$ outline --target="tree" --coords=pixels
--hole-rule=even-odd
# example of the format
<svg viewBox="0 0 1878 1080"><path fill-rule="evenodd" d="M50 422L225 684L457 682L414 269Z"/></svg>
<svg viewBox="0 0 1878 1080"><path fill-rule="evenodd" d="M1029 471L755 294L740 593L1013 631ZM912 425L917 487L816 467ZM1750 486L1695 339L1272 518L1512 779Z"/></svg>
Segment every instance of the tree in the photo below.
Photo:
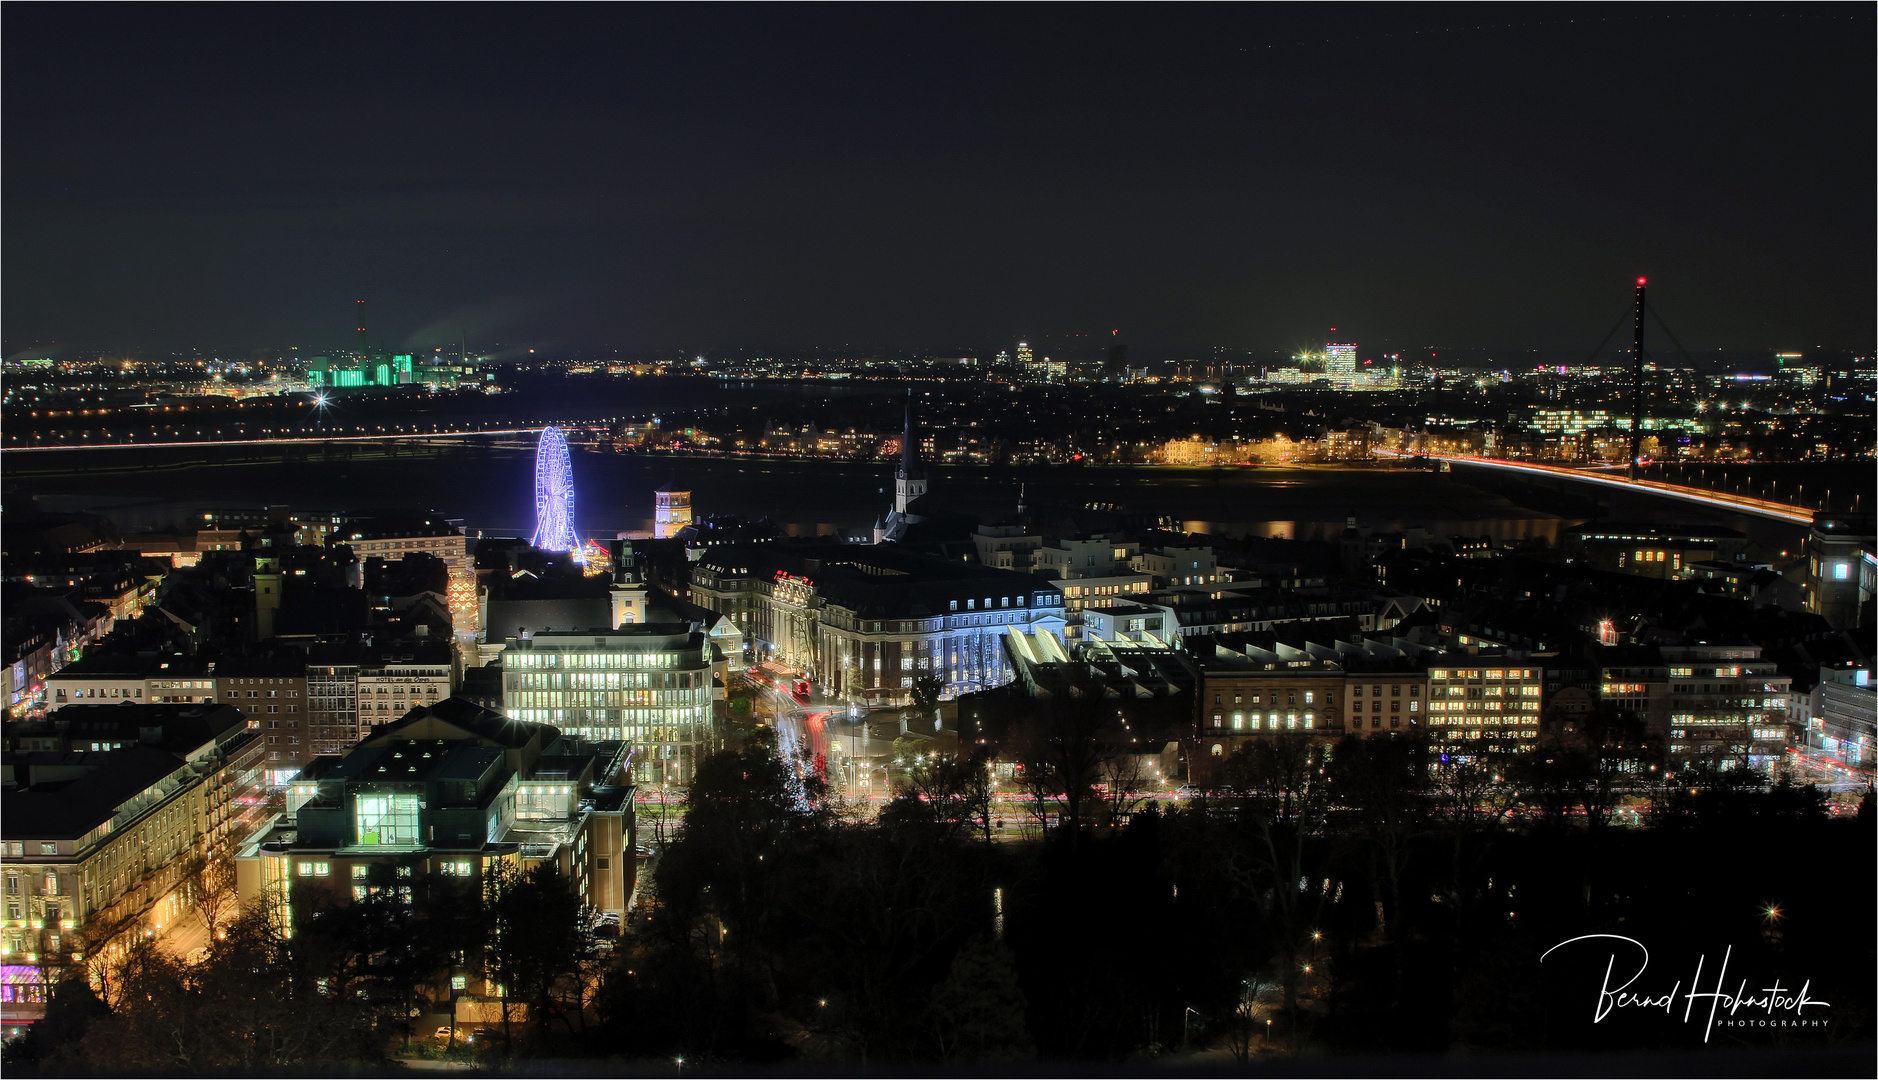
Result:
<svg viewBox="0 0 1878 1080"><path fill-rule="evenodd" d="M940 758L912 761L901 775L902 791L883 813L883 818L890 821L920 821L942 826L960 833L982 825L989 842L992 791L989 781L988 755L981 750L965 760Z"/></svg>
<svg viewBox="0 0 1878 1080"><path fill-rule="evenodd" d="M932 675L920 675L915 678L911 690L914 705L921 716L930 718L936 715L945 684L942 678Z"/></svg>
<svg viewBox="0 0 1878 1080"><path fill-rule="evenodd" d="M487 891L487 914L490 930L487 951L489 973L503 989L505 1036L511 1029L510 1001L519 997L528 1007L536 1043L543 1042L554 1014L585 1005L581 966L594 952L594 942L582 924L582 905L572 886L554 863L544 861L525 871L509 869L488 876L493 885ZM573 987L576 999L571 1005L565 1000L567 988Z"/></svg>
<svg viewBox="0 0 1878 1080"><path fill-rule="evenodd" d="M1525 798L1562 824L1568 820L1573 808L1587 803L1596 782L1597 765L1591 754L1581 746L1556 739L1544 739L1532 750L1520 756L1511 763L1511 775Z"/></svg>
<svg viewBox="0 0 1878 1080"><path fill-rule="evenodd" d="M1605 826L1622 795L1624 787L1664 761L1663 747L1659 738L1651 732L1642 717L1631 711L1600 706L1592 711L1585 720L1584 733L1592 777L1586 791L1585 808L1589 824L1594 827Z"/></svg>
<svg viewBox="0 0 1878 1080"><path fill-rule="evenodd" d="M1243 1066L1249 1063L1260 1033L1268 1029L1259 1014L1262 1007L1269 1012L1269 1003L1264 1001L1279 984L1266 973L1260 970L1241 980L1239 997L1226 1024L1228 1042L1237 1063Z"/></svg>
<svg viewBox="0 0 1878 1080"><path fill-rule="evenodd" d="M231 851L223 848L211 851L194 853L186 862L183 873L187 893L191 896L193 908L204 924L209 940L214 941L226 922L237 914L240 902L235 885L235 866Z"/></svg>
<svg viewBox="0 0 1878 1080"><path fill-rule="evenodd" d="M1119 717L1100 684L1091 680L1072 684L1037 705L1029 714L1015 720L1007 748L1018 761L1017 779L1029 795L1034 814L1047 823L1050 805L1060 800L1060 821L1074 847L1092 805L1100 801L1096 789L1107 763L1123 750L1124 735Z"/></svg>
<svg viewBox="0 0 1878 1080"><path fill-rule="evenodd" d="M1429 828L1429 764L1426 744L1419 738L1372 738L1346 737L1336 748L1329 773L1339 804L1345 806L1358 836L1374 860L1385 897L1381 921L1384 935L1393 942L1399 933L1404 879L1414 840Z"/></svg>
<svg viewBox="0 0 1878 1080"><path fill-rule="evenodd" d="M1307 865L1307 829L1321 818L1327 797L1324 745L1308 734L1287 731L1246 743L1227 761L1224 771L1227 784L1241 798L1241 823L1249 843L1234 849L1228 857L1227 872L1244 894L1253 898L1268 923L1276 943L1279 978L1284 991L1284 1007L1295 1028L1305 952L1326 895Z"/></svg>
<svg viewBox="0 0 1878 1080"><path fill-rule="evenodd" d="M322 973L329 968L318 946L302 948L311 923L325 921L326 910L309 911L291 940L281 933L282 926L263 905L254 903L229 922L211 946L209 959L192 964L174 957L152 940L141 940L123 952L109 974L114 992L109 1016L93 1016L82 1041L65 1046L53 1060L60 1069L109 1075L219 1071L245 1075L347 1063L368 1068L381 1062L392 1016L368 995L337 991Z"/></svg>
<svg viewBox="0 0 1878 1080"><path fill-rule="evenodd" d="M940 1058L946 1061L988 1061L1029 1059L1035 1052L1024 1021L1029 1004L1019 985L1013 954L1002 944L982 936L973 939L955 955L947 977L933 988L929 1016Z"/></svg>
<svg viewBox="0 0 1878 1080"><path fill-rule="evenodd" d="M1109 812L1113 820L1123 820L1147 799L1140 791L1145 774L1142 756L1136 752L1139 744L1117 745L1114 753L1101 763L1101 778L1106 790Z"/></svg>

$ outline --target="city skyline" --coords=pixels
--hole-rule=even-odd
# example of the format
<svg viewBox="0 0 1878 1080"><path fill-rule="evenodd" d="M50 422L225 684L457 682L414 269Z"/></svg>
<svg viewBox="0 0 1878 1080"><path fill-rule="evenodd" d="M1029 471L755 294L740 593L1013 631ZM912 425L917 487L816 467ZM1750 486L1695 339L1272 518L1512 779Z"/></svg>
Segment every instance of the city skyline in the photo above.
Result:
<svg viewBox="0 0 1878 1080"><path fill-rule="evenodd" d="M1497 348L1588 349L1623 302L1621 282L1646 274L1689 349L1869 349L1875 279L1861 246L1841 242L1872 230L1870 138L1870 60L1860 44L1868 12L1633 9L1607 15L1352 7L1201 12L1178 24L1143 26L1117 12L1004 11L982 27L934 12L589 12L518 21L493 13L440 23L419 12L231 12L160 19L135 11L104 29L74 28L56 8L11 13L7 47L8 243L5 355L42 347L146 349L319 347L346 340L353 301L365 298L376 344L425 350L469 337L556 352L598 349L926 348L1121 331L1137 347L1209 343L1286 350L1338 333L1394 352L1438 341Z"/></svg>
<svg viewBox="0 0 1878 1080"><path fill-rule="evenodd" d="M1878 14L1848 5L132 5L7 5L0 17L0 238L0 1068L13 1077L448 1071L627 1074L1196 1075L1870 1075L1874 1046L1878 824L1878 259Z"/></svg>

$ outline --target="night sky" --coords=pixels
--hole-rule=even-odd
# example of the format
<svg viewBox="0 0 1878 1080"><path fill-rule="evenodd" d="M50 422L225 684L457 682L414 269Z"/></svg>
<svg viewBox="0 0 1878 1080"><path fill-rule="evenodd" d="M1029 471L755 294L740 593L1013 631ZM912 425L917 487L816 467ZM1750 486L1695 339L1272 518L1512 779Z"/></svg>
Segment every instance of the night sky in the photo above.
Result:
<svg viewBox="0 0 1878 1080"><path fill-rule="evenodd" d="M349 344L354 299L368 300L374 343L427 349L468 330L473 348L523 344L549 351L857 348L950 350L1117 330L1135 346L1288 349L1334 336L1373 347L1472 345L1580 353L1595 346L1646 273L1660 312L1690 349L1871 349L1874 319L1874 21L1870 5L1468 6L499 7L9 4L4 13L4 335L9 356L57 340L63 349L230 350Z"/></svg>

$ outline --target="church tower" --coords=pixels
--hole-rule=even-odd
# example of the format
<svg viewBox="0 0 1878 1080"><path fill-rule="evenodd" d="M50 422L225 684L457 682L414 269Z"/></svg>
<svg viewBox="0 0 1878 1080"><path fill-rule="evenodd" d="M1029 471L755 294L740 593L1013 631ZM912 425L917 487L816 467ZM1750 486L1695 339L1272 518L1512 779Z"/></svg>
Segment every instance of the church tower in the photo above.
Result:
<svg viewBox="0 0 1878 1080"><path fill-rule="evenodd" d="M919 458L911 416L912 390L909 386L905 417L901 460L896 472L895 511L903 517L908 515L910 504L926 493L928 484L925 469Z"/></svg>
<svg viewBox="0 0 1878 1080"><path fill-rule="evenodd" d="M874 543L903 540L909 527L924 520L913 508L916 501L928 492L928 480L925 468L919 457L911 415L912 390L909 386L904 423L901 458L895 472L895 494L893 506L883 520L877 523L873 531Z"/></svg>

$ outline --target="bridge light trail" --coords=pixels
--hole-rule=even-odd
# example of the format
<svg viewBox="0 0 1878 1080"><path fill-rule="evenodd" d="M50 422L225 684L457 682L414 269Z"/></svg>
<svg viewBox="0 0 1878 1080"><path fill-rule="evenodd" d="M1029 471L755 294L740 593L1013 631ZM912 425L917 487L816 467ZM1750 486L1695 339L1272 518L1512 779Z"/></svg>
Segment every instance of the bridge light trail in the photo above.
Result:
<svg viewBox="0 0 1878 1080"><path fill-rule="evenodd" d="M214 447L285 444L304 444L353 441L366 442L382 442L388 439L403 441L445 441L477 436L502 435L538 435L544 429L540 426L524 428L467 430L419 434L342 435L237 439L208 439L135 443L58 444L34 446L0 446L0 453L20 453L38 451L97 450L129 448L145 450L175 447Z"/></svg>
<svg viewBox="0 0 1878 1080"><path fill-rule="evenodd" d="M1539 475L1551 476L1631 490L1642 490L1648 493L1802 525L1810 525L1815 517L1812 510L1753 497L1723 495L1695 488L1647 480L1632 480L1599 475L1580 469L1509 461L1466 455L1405 453L1397 451L1377 451L1398 458L1423 457L1430 459Z"/></svg>

